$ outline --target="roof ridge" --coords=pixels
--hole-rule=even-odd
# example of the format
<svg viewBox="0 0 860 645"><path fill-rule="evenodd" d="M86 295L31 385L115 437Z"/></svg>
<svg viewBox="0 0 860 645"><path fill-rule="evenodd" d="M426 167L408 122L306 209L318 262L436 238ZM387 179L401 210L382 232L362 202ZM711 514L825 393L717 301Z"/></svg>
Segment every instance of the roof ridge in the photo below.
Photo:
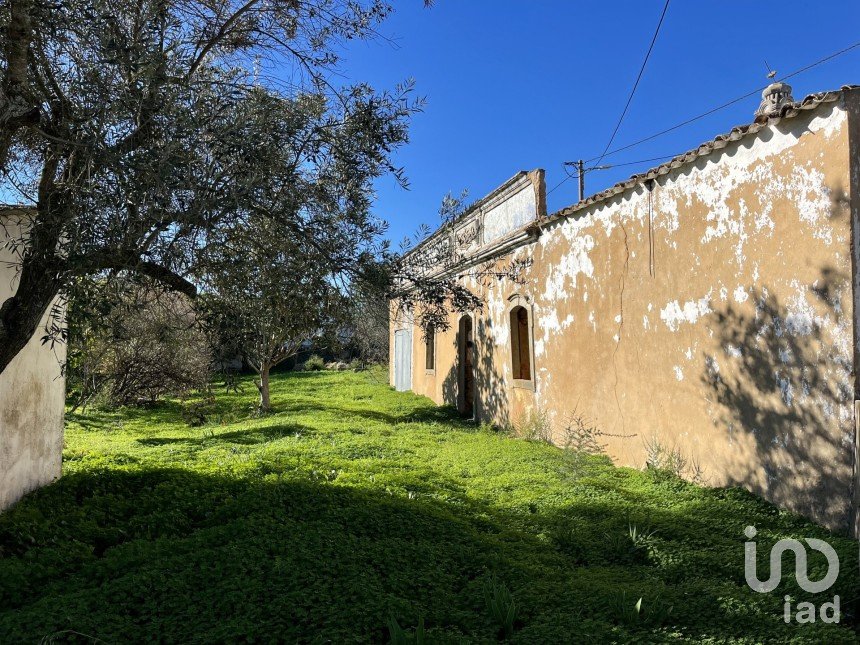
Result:
<svg viewBox="0 0 860 645"><path fill-rule="evenodd" d="M708 141L644 172L635 174L583 200L562 208L547 216L544 222L565 218L591 205L602 202L636 185L666 174L672 170L690 163L750 134L754 134L765 127L796 116L802 111L814 109L823 103L834 102L847 91L860 89L860 85L843 85L840 89L809 94L801 100L787 103L773 116L760 115L751 123L733 127L729 132L719 135Z"/></svg>

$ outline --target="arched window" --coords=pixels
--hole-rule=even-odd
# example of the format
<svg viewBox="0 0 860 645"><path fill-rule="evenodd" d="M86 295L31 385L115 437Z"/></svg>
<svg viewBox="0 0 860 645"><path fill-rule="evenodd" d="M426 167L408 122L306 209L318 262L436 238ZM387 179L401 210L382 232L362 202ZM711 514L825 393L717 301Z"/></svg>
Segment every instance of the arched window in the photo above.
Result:
<svg viewBox="0 0 860 645"><path fill-rule="evenodd" d="M425 366L426 370L435 370L435 328L433 325L429 325L425 331Z"/></svg>
<svg viewBox="0 0 860 645"><path fill-rule="evenodd" d="M510 315L513 379L530 381L532 377L530 332L529 325L529 315L527 309L522 306L516 306L511 309Z"/></svg>

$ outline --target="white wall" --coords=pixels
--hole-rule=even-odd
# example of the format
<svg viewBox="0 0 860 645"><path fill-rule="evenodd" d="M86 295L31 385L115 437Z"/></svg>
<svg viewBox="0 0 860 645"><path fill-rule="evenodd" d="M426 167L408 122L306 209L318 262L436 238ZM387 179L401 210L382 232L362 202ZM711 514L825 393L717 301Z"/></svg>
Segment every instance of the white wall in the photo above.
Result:
<svg viewBox="0 0 860 645"><path fill-rule="evenodd" d="M65 380L61 375L61 363L65 358L65 345L56 345L52 351L49 345L42 345L41 338L44 334L41 326L30 342L0 375L0 510L13 504L25 494L58 478L61 473ZM8 265L16 258L4 245L9 237L17 237L24 226L20 216L0 211L0 304L13 294L17 287L16 269Z"/></svg>

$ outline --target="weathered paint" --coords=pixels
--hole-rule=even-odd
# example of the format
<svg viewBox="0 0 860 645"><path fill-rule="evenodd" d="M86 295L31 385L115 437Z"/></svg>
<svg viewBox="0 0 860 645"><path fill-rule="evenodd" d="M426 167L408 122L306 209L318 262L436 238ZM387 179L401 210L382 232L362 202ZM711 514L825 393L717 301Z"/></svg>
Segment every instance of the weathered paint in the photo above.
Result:
<svg viewBox="0 0 860 645"><path fill-rule="evenodd" d="M44 334L38 332L0 375L0 510L8 507L25 494L58 478L61 472L65 381L61 373L61 365L65 358L65 345L42 345L41 338ZM5 236L18 237L23 224L20 214L0 213L0 303L12 295L16 287L17 275L13 264L15 259L10 249L4 248ZM46 311L45 322L49 319Z"/></svg>
<svg viewBox="0 0 860 645"><path fill-rule="evenodd" d="M537 208L534 191L530 181L521 187L518 191L486 209L483 217L484 243L489 243L503 237L510 232L520 228L535 219L537 215Z"/></svg>
<svg viewBox="0 0 860 645"><path fill-rule="evenodd" d="M854 296L860 289L856 270L858 239L852 243L852 221L860 221L860 106L857 90L845 90L839 99L767 126L651 180L636 183L617 195L588 204L565 217L542 217L540 235L519 245L512 255L534 260L523 286L499 281L482 290L487 306L475 314L478 418L501 424L516 422L537 407L546 412L560 441L565 419L575 408L603 431L608 453L621 465L645 466L644 440L653 438L697 463L710 485L740 485L833 528L848 528L855 510L854 364L857 345ZM452 314L450 331L437 334L436 371L414 370L413 390L441 403L457 402L456 321ZM509 311L514 294L529 303L534 322L534 381L531 388L515 385L511 378ZM416 331L414 365L424 348Z"/></svg>

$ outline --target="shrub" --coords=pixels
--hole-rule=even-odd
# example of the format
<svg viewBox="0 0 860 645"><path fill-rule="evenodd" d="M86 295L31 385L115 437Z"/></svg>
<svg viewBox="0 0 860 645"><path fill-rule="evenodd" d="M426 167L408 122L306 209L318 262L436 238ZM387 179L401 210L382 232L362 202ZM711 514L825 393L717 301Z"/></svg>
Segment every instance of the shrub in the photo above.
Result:
<svg viewBox="0 0 860 645"><path fill-rule="evenodd" d="M389 617L388 627L391 645L423 645L426 641L424 622L423 616L420 617L417 628L412 636L400 626L394 615Z"/></svg>
<svg viewBox="0 0 860 645"><path fill-rule="evenodd" d="M579 412L577 406L565 418L564 424L561 433L564 441L563 446L570 461L576 470L583 466L588 455L603 454L605 447L599 440L605 435L592 421Z"/></svg>
<svg viewBox="0 0 860 645"><path fill-rule="evenodd" d="M212 363L208 340L199 325L192 305L187 298L175 293L156 293L141 289L136 289L121 297L100 321L89 319L71 330L68 369L69 392L74 409L98 399L111 406L134 405L153 402L162 396L183 394L192 390L207 388L212 374Z"/></svg>
<svg viewBox="0 0 860 645"><path fill-rule="evenodd" d="M704 474L704 470L698 460L686 457L678 447L669 448L662 444L658 437L655 435L644 440L644 444L646 455L646 468L669 473L679 478L684 478L698 484L704 484L707 479Z"/></svg>
<svg viewBox="0 0 860 645"><path fill-rule="evenodd" d="M321 356L314 354L309 357L304 364L304 371L320 371L325 369L325 362Z"/></svg>
<svg viewBox="0 0 860 645"><path fill-rule="evenodd" d="M512 432L515 436L531 441L542 441L548 443L552 443L552 425L547 412L538 408L531 408L523 420L513 425Z"/></svg>

